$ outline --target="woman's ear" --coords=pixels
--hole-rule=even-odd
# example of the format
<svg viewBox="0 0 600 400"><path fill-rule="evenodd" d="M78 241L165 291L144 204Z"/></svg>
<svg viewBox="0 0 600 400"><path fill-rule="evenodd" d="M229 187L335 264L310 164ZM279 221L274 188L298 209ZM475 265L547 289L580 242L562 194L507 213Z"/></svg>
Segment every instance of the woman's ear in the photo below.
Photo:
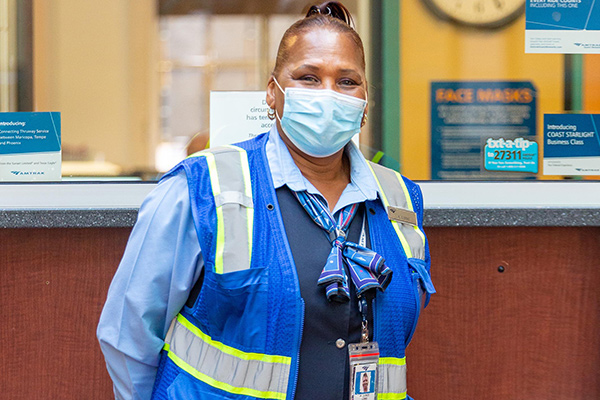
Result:
<svg viewBox="0 0 600 400"><path fill-rule="evenodd" d="M275 109L275 92L277 88L273 75L272 77L272 74L268 81L266 93L266 100L267 104L271 109Z"/></svg>

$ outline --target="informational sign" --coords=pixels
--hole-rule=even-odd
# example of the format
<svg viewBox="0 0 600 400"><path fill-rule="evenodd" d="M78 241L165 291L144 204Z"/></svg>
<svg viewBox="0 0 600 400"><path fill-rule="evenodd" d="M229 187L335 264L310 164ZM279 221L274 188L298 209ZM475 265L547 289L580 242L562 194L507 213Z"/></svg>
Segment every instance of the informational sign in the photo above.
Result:
<svg viewBox="0 0 600 400"><path fill-rule="evenodd" d="M535 141L536 133L537 93L532 83L527 81L455 81L451 82L431 82L431 171L432 179L454 179L459 180L484 179L508 179L531 178L538 169L538 146Z"/></svg>
<svg viewBox="0 0 600 400"><path fill-rule="evenodd" d="M521 138L517 138L514 140L496 139L488 138L484 149L485 169L489 171L500 171L527 172L538 173L538 160L539 156L538 145L536 142Z"/></svg>
<svg viewBox="0 0 600 400"><path fill-rule="evenodd" d="M61 179L61 120L59 112L9 112L0 114L0 181L57 181Z"/></svg>
<svg viewBox="0 0 600 400"><path fill-rule="evenodd" d="M591 175L600 175L600 140L598 128L600 127L600 114L544 114L544 142L543 175L576 175L580 176Z"/></svg>
<svg viewBox="0 0 600 400"><path fill-rule="evenodd" d="M526 9L526 35L525 53L568 53L572 54L595 53L600 53L600 1L596 0L527 0Z"/></svg>
<svg viewBox="0 0 600 400"><path fill-rule="evenodd" d="M269 131L274 122L268 118L269 107L266 103L266 91L211 91L210 96L210 146L212 147L244 141L265 132Z"/></svg>

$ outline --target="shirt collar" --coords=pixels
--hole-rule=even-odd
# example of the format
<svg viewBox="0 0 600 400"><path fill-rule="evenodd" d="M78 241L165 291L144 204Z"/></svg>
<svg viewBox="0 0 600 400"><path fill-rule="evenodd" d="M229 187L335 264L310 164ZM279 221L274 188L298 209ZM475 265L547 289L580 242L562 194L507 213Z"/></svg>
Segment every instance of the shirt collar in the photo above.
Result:
<svg viewBox="0 0 600 400"><path fill-rule="evenodd" d="M272 125L266 145L266 153L274 185L276 189L286 185L293 191L300 191L305 190L312 193L321 195L316 188L304 177L296 165L287 147L281 138L277 129L276 124ZM352 141L346 146L345 151L349 158L351 170L351 181L347 186L334 209L334 213L347 205L368 200L375 200L379 191L378 186L368 165L362 154L356 145Z"/></svg>

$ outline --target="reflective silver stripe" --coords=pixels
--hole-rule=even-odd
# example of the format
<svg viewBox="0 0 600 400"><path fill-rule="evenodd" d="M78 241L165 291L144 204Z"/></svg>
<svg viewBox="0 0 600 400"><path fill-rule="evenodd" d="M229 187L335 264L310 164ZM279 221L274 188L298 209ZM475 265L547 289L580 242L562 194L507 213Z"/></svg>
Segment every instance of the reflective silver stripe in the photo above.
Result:
<svg viewBox="0 0 600 400"><path fill-rule="evenodd" d="M414 212L414 208L410 196L400 175L394 171L374 163L369 162L373 173L387 201L386 207L393 206ZM403 238L409 246L409 252L412 254L407 254L407 257L413 257L425 260L424 236L419 227L403 223L393 222L398 228Z"/></svg>
<svg viewBox="0 0 600 400"><path fill-rule="evenodd" d="M287 357L244 352L213 340L185 319L182 315L178 315L173 321L165 339L165 348L169 357L181 368L196 378L216 388L232 393L267 399L284 399L286 394L290 371L291 358Z"/></svg>
<svg viewBox="0 0 600 400"><path fill-rule="evenodd" d="M225 273L250 269L252 247L253 205L251 184L246 151L236 146L222 146L201 153L210 153L215 159L208 162L217 210L217 230L222 229L222 232L217 232L217 251L215 257L215 273Z"/></svg>
<svg viewBox="0 0 600 400"><path fill-rule="evenodd" d="M215 206L219 207L225 204L240 204L248 208L253 208L253 202L251 197L246 197L243 193L239 192L234 192L230 191L228 192L223 192L219 194L219 195L215 197Z"/></svg>
<svg viewBox="0 0 600 400"><path fill-rule="evenodd" d="M407 370L405 362L405 359L387 358L381 358L378 367L378 398L383 399L393 399L404 398L407 391ZM387 363L386 360L394 360L390 363Z"/></svg>

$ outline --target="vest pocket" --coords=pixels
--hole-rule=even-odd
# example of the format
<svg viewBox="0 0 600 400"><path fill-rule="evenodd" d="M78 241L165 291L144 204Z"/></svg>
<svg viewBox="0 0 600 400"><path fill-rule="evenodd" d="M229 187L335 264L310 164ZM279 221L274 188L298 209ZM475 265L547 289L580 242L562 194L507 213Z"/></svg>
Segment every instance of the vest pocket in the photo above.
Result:
<svg viewBox="0 0 600 400"><path fill-rule="evenodd" d="M235 347L248 351L263 351L265 342L267 327L268 297L268 270L264 268L251 268L244 270L231 272L223 274L210 273L207 271L203 288L201 292L201 296L206 305L210 334L213 339L228 344L235 344Z"/></svg>

